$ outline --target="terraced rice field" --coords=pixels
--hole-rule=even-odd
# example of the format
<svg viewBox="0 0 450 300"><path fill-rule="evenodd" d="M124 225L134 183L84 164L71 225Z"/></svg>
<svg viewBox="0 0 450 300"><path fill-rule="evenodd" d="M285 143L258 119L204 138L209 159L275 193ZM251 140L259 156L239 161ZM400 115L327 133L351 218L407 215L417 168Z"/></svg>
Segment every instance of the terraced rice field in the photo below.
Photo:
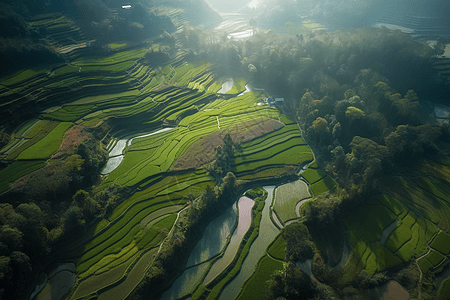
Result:
<svg viewBox="0 0 450 300"><path fill-rule="evenodd" d="M450 214L449 209L448 186L445 179L449 173L448 160L436 157L436 161L424 161L417 167L424 175L420 177L393 177L382 181L382 190L385 194L375 197L378 204L359 208L352 211L344 218L344 222L352 249L351 255L344 269L348 272L343 280L348 280L360 271L364 269L370 274L396 265L414 258L419 258L418 263L423 272L434 271L447 260L446 256L450 253L450 240L448 220ZM395 220L398 221L395 229L391 232L383 245L380 244L380 233Z"/></svg>
<svg viewBox="0 0 450 300"><path fill-rule="evenodd" d="M223 142L223 136L228 133L233 136L234 142L241 144L231 167L238 177L268 178L281 174L313 158L311 151L302 138L298 126L273 107L256 105L266 95L255 92L241 93L246 90L246 80L237 78L227 96L217 94L223 82L223 78L215 78L212 64L186 64L181 54L172 63L162 68L149 66L144 58L147 53L159 50L159 45L133 45L120 41L109 44L110 52L104 56L94 58L85 54L90 42L70 18L60 14L47 14L34 17L32 26L47 30L50 43L67 59L65 63L42 70L24 70L0 80L1 117L6 121L14 114L20 115L23 104L31 103L44 108L38 119L27 120L13 132L11 142L0 150L1 158L9 162L9 166L0 172L0 192L8 189L10 184L21 177L45 166L47 161L59 148L65 133L73 125L91 127L109 120L119 129L136 128L153 131L163 127L174 127L169 131L136 139L125 145L123 163L104 178L98 189L102 189L113 183L132 189L132 195L117 206L107 219L102 220L90 231L67 247L61 254L62 259L76 263L77 282L69 297L75 299L97 295L101 299L122 299L139 283L159 246L176 221L178 212L186 207L190 193L197 197L207 186L214 186L213 181L203 166L214 158L214 149ZM183 155L193 157L199 153L197 148L201 140L208 140L200 146L211 153L206 160L197 160L193 166L182 163ZM182 11L161 7L157 11L165 11L178 18L180 29L184 19ZM244 256L240 258L233 272L238 272ZM282 257L281 249L270 250L278 257ZM243 253L249 250L249 243Z"/></svg>
<svg viewBox="0 0 450 300"><path fill-rule="evenodd" d="M273 208L280 221L284 224L289 220L292 220L298 218L295 209L298 202L311 197L306 182L300 180L293 182L282 185L276 188L275 191L274 203Z"/></svg>
<svg viewBox="0 0 450 300"><path fill-rule="evenodd" d="M333 179L329 176L321 169L314 163L309 166L301 175L310 183L312 192L316 195L323 193L331 189L336 185Z"/></svg>
<svg viewBox="0 0 450 300"><path fill-rule="evenodd" d="M286 253L285 254L286 243L285 239L279 234L276 238L269 246L267 250L268 254L273 258L275 259L284 261Z"/></svg>
<svg viewBox="0 0 450 300"><path fill-rule="evenodd" d="M283 269L283 262L272 258L266 255L261 258L257 266L255 271L249 279L245 283L241 289L237 299L263 299L266 295L266 281L271 280L271 275L274 271Z"/></svg>

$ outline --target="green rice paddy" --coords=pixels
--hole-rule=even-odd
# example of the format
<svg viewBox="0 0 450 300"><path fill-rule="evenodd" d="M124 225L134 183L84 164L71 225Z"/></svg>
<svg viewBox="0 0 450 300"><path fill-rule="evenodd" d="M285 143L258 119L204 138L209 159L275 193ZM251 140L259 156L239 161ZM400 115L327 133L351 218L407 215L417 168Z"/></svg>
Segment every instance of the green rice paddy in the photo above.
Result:
<svg viewBox="0 0 450 300"><path fill-rule="evenodd" d="M261 258L257 266L255 271L249 279L245 283L241 289L240 293L236 299L256 299L254 300L263 299L266 295L266 281L271 280L271 275L274 271L283 269L283 262L274 259L266 255Z"/></svg>
<svg viewBox="0 0 450 300"><path fill-rule="evenodd" d="M73 124L69 122L62 122L55 127L49 134L39 141L22 152L18 157L19 160L23 160L44 159L49 157L58 150L63 138L65 133Z"/></svg>
<svg viewBox="0 0 450 300"><path fill-rule="evenodd" d="M298 202L311 197L310 193L309 193L307 184L301 180L297 180L297 181L285 184L280 186L275 189L274 202L273 208L283 225L286 221L298 218L295 209Z"/></svg>
<svg viewBox="0 0 450 300"><path fill-rule="evenodd" d="M13 132L13 140L0 153L12 163L0 172L0 190L8 189L10 183L46 165L45 160L58 150L65 133L74 123L89 127L111 119L130 124L155 129L164 126L174 127L171 131L135 140L125 148L122 164L104 179L99 189L114 183L131 188L135 192L116 207L107 219L102 220L82 237L68 245L61 255L66 260L76 262L78 286L69 297L74 298L97 295L101 298L118 296L119 290L130 292L139 282L152 258L147 253L156 253L165 233L172 228L178 213L188 202L186 197L191 193L197 196L208 186L215 185L205 169L172 169L176 161L198 140L220 130L238 130L236 125L259 119L281 120L286 126L242 144L242 151L236 154L232 167L237 176L256 176L260 178L269 178L287 171L287 165L294 167L313 159L312 153L301 136L298 126L274 108L256 105L266 95L255 92L233 97L245 90L246 80L236 79L226 99L217 94L223 82L223 78L215 78L211 64L177 64L154 69L145 64L144 56L149 51L158 51L159 45L132 48L125 42L110 43L111 52L103 57L87 58L79 54L80 48L70 49L75 40L79 46L86 42L78 33L79 29L68 17L56 14L45 14L34 18L32 26L45 27L53 37L50 42L61 51L66 51L67 62L44 71L24 70L0 81L0 98L6 99L1 104L10 110L25 101L51 101L61 106L51 108L41 115L40 120L35 119L25 122ZM212 296L238 272L251 243L258 233L255 231L244 246L235 266L211 291ZM268 251L278 258L284 257L284 247L281 239L275 242ZM268 257L261 262L261 269L274 265L281 268L282 264ZM18 100L10 96L18 94L25 95Z"/></svg>
<svg viewBox="0 0 450 300"><path fill-rule="evenodd" d="M284 261L286 252L285 254L286 243L285 239L279 234L275 239L269 246L267 251L270 256L278 260L282 260Z"/></svg>

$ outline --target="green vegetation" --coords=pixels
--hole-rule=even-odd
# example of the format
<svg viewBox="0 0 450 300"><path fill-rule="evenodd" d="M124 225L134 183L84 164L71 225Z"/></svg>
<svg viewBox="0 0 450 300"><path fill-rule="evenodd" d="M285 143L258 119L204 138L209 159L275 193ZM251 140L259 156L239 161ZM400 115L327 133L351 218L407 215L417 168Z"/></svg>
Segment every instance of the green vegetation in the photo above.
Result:
<svg viewBox="0 0 450 300"><path fill-rule="evenodd" d="M298 217L295 210L297 203L312 196L309 193L307 184L301 180L297 180L297 181L290 183L285 184L280 186L275 189L275 193L273 203L274 203L273 208L280 220L283 224L289 220L295 219Z"/></svg>
<svg viewBox="0 0 450 300"><path fill-rule="evenodd" d="M237 299L263 299L266 295L265 285L267 280L271 279L271 275L274 271L283 269L283 263L272 258L266 255L261 258L257 266L255 271L249 279L245 283L241 289Z"/></svg>
<svg viewBox="0 0 450 300"><path fill-rule="evenodd" d="M301 174L302 178L303 177L311 184L313 184L322 179L327 175L322 169L314 169L310 167Z"/></svg>
<svg viewBox="0 0 450 300"><path fill-rule="evenodd" d="M46 162L42 160L38 160L36 161L16 161L11 164L1 171L0 172L0 182L2 185L0 188L1 193L9 188L8 182L12 182L16 180L45 166Z"/></svg>
<svg viewBox="0 0 450 300"><path fill-rule="evenodd" d="M285 240L280 233L275 239L269 246L267 251L270 256L276 259L281 260L285 260L286 241Z"/></svg>
<svg viewBox="0 0 450 300"><path fill-rule="evenodd" d="M65 133L73 124L69 122L62 122L55 127L47 136L22 152L18 157L18 159L23 160L40 159L44 159L49 157L58 150Z"/></svg>
<svg viewBox="0 0 450 300"><path fill-rule="evenodd" d="M335 181L329 176L327 176L322 179L311 185L311 189L314 194L314 195L318 195L327 191L331 189L335 186Z"/></svg>
<svg viewBox="0 0 450 300"><path fill-rule="evenodd" d="M441 253L445 255L449 255L450 253L450 235L443 231L440 231L436 237L432 242L430 245L431 247L435 249Z"/></svg>
<svg viewBox="0 0 450 300"><path fill-rule="evenodd" d="M245 196L246 196L252 199L256 199L258 197L262 196L264 194L264 190L262 188L258 187L257 187L250 190L246 191Z"/></svg>
<svg viewBox="0 0 450 300"><path fill-rule="evenodd" d="M254 205L252 215L253 215L250 227L243 239L237 252L235 257L228 267L224 270L209 283L207 287L212 288L208 295L207 299L217 299L219 295L222 290L237 274L240 270L244 260L248 253L253 242L259 234L259 226L262 216L262 211L264 207L265 202L264 201L267 196L267 193L262 197L255 199L257 205Z"/></svg>
<svg viewBox="0 0 450 300"><path fill-rule="evenodd" d="M112 49L116 50L117 49L123 48L123 47L127 46L127 43L120 43L122 44L115 43L111 43L107 45Z"/></svg>
<svg viewBox="0 0 450 300"><path fill-rule="evenodd" d="M438 300L446 300L450 299L450 277L441 282L438 292Z"/></svg>
<svg viewBox="0 0 450 300"><path fill-rule="evenodd" d="M234 80L234 83L232 87L226 94L230 94L235 95L245 91L246 90L245 85L246 85L246 81L242 79L237 79L239 80Z"/></svg>
<svg viewBox="0 0 450 300"><path fill-rule="evenodd" d="M268 297L292 297L283 292L300 290L293 282L301 282L308 297L313 287L301 271L273 259L299 259L314 258L315 269L320 263L325 252L333 260L327 245L342 245L328 236L342 227L351 246L351 255L341 273L314 272L320 281L336 290L337 295L322 298L343 298L343 285L349 290L370 287L385 270L432 251L418 262L424 273L438 269L450 252L449 161L439 156L447 147L449 127L422 126L422 109L418 95L448 95L437 81L436 66L426 67L440 50L400 32L374 28L329 32L321 25L309 20L300 25L286 23L283 30L290 35L259 32L247 42L211 38L211 31L190 28L187 9L161 6L139 9L143 15L131 21L125 13L117 15L102 5L82 9L77 1L67 9L92 26L82 27L80 22L60 13L36 15L38 5L30 9L28 1L21 4L29 16L23 18L11 8L2 8L3 20L17 31L8 30L0 50L5 63L14 63L10 76L0 80L1 116L1 157L6 167L0 171L1 213L2 252L0 282L7 298L23 298L25 278L34 283L32 270L42 269L48 249L62 249L50 254L56 260L75 261L80 290L71 292L70 297L109 299L139 298L130 292L146 276L142 284L157 283L144 289L146 297L179 269L178 263L206 216L211 216L243 186L252 186L255 179L282 179L294 174L298 166L317 158L302 175L308 182L315 197L305 205L305 215L318 249L314 249L307 228L298 222L287 226L267 250L269 255L261 259L253 276L243 288L240 298L261 298L265 281L270 278ZM216 298L222 289L239 271L256 235L263 203L258 202L251 230L244 240L232 265L209 286L199 286L193 298L205 296ZM93 187L107 156L105 149L117 135L135 131L154 131L163 127L175 127L171 131L135 140L125 148L122 164ZM309 195L304 183L301 189L276 189L273 209L283 222L296 218L295 205ZM234 97L245 90L246 81L262 86L273 95L286 95L285 104L276 104L291 111L289 118L264 102L265 95L254 91ZM227 95L217 95L226 76L239 77ZM61 143L72 122L81 128ZM53 64L32 69L22 65L27 62ZM261 190L253 189L246 194L254 199L261 196ZM419 80L413 76L398 76L400 68L404 74L428 74ZM384 230L395 221L397 226L390 234ZM234 139L222 148L223 136ZM45 120L27 119L38 115ZM68 148L55 155L60 146ZM283 293L277 294L276 287L282 287ZM308 143L316 150L314 157ZM395 89L408 92L399 95ZM320 239L314 236L326 231ZM215 188L211 174L218 184Z"/></svg>

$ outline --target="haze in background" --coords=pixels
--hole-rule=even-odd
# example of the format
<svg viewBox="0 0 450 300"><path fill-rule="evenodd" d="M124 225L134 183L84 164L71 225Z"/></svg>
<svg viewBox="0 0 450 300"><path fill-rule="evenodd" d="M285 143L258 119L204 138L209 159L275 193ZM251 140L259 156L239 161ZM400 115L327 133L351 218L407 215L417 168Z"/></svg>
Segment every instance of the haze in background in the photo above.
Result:
<svg viewBox="0 0 450 300"><path fill-rule="evenodd" d="M379 23L385 23L413 29L416 33L428 36L433 39L441 37L449 37L450 31L450 21L448 17L450 10L450 1L434 0L345 0L338 1L334 0L235 0L228 1L215 0L207 0L213 8L222 13L239 12L247 14L256 21L258 27L273 29L283 27L286 22L293 22L299 24L306 17L323 24L330 30L334 31L343 28L350 28L371 27Z"/></svg>

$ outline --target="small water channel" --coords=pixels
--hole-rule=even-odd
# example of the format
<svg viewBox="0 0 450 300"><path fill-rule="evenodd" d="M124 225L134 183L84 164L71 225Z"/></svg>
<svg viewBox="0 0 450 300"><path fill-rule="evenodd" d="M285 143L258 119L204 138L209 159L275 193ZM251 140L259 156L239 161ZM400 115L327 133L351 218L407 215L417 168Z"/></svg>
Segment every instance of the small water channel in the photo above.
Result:
<svg viewBox="0 0 450 300"><path fill-rule="evenodd" d="M239 94L237 95L240 96L252 91L252 89L247 83L245 86L246 90Z"/></svg>
<svg viewBox="0 0 450 300"><path fill-rule="evenodd" d="M234 82L233 78L229 78L226 82L222 84L222 88L217 92L220 94L224 94L231 90L233 86Z"/></svg>
<svg viewBox="0 0 450 300"><path fill-rule="evenodd" d="M238 226L235 230L228 246L225 251L224 255L214 263L206 277L203 283L205 285L211 281L215 277L223 271L231 262L235 256L243 237L250 227L251 223L251 214L252 208L255 202L251 199L247 197L241 197L238 204L239 208L239 215Z"/></svg>
<svg viewBox="0 0 450 300"><path fill-rule="evenodd" d="M260 227L260 233L252 245L239 273L225 288L220 295L219 300L225 300L234 299L239 292L240 288L248 277L253 273L258 261L265 253L267 247L273 240L279 232L278 228L273 224L269 216L270 210L270 206L272 202L273 192L275 186L265 186L264 189L268 192L268 196L265 201L265 205L262 213L262 217Z"/></svg>
<svg viewBox="0 0 450 300"><path fill-rule="evenodd" d="M160 130L153 132L147 134L134 136L135 135L129 135L125 136L117 141L117 142L109 154L109 158L105 166L101 172L102 176L110 173L114 170L120 165L124 158L123 151L126 147L131 145L132 141L136 139L150 136L168 131L174 129L171 127L167 128L164 128Z"/></svg>

